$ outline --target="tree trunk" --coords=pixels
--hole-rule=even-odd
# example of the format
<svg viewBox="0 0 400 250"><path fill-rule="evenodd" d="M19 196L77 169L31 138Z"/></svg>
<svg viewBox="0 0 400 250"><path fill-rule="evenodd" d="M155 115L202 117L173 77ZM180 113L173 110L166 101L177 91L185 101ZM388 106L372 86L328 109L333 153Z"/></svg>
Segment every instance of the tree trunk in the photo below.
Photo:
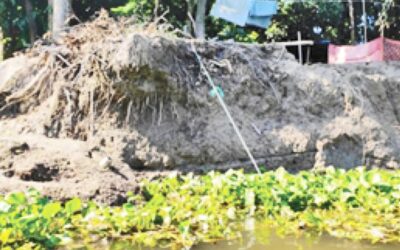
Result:
<svg viewBox="0 0 400 250"><path fill-rule="evenodd" d="M30 42L33 46L34 41L35 42L37 35L37 27L36 23L34 19L33 11L33 7L31 1L32 0L24 0L25 11L27 18L29 30Z"/></svg>
<svg viewBox="0 0 400 250"><path fill-rule="evenodd" d="M195 19L196 27L196 31L195 29L196 37L196 38L201 39L205 39L206 35L205 26L206 10L207 4L207 0L198 0L197 2L196 21Z"/></svg>
<svg viewBox="0 0 400 250"><path fill-rule="evenodd" d="M53 0L48 0L48 31L52 32L50 31L54 30L52 28L53 24L52 26L53 20Z"/></svg>
<svg viewBox="0 0 400 250"><path fill-rule="evenodd" d="M52 31L53 39L57 41L60 39L68 26L67 22L69 17L72 15L72 11L71 0L53 0L53 16Z"/></svg>
<svg viewBox="0 0 400 250"><path fill-rule="evenodd" d="M194 11L195 4L194 0L186 0L187 4L187 15L186 26L187 30L185 31L191 35L193 30L192 28L194 24L192 22L192 15Z"/></svg>
<svg viewBox="0 0 400 250"><path fill-rule="evenodd" d="M3 40L4 38L2 29L0 26L0 61L3 61L4 57L4 45Z"/></svg>
<svg viewBox="0 0 400 250"><path fill-rule="evenodd" d="M155 0L154 16L154 18L156 18L158 17L158 15L160 5L160 1L159 0Z"/></svg>
<svg viewBox="0 0 400 250"><path fill-rule="evenodd" d="M354 13L353 0L348 0L349 6L350 25L351 39L351 43L354 44L356 40L355 29L355 22Z"/></svg>

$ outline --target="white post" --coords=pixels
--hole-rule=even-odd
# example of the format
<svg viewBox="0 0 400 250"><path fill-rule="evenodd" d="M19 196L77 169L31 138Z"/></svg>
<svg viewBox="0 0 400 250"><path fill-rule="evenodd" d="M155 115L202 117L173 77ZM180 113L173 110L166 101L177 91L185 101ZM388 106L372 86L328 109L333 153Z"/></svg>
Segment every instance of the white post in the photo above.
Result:
<svg viewBox="0 0 400 250"><path fill-rule="evenodd" d="M303 58L302 49L302 45L301 43L302 39L301 32L299 31L297 32L299 44L298 47L299 60L300 64L303 64Z"/></svg>
<svg viewBox="0 0 400 250"><path fill-rule="evenodd" d="M0 61L3 61L4 57L4 45L3 40L4 38L2 29L0 26Z"/></svg>
<svg viewBox="0 0 400 250"><path fill-rule="evenodd" d="M309 46L307 46L307 55L306 62L309 66L310 63L310 61L311 47Z"/></svg>
<svg viewBox="0 0 400 250"><path fill-rule="evenodd" d="M362 0L363 15L364 29L364 42L366 43L368 42L367 33L367 20L366 5L365 0Z"/></svg>

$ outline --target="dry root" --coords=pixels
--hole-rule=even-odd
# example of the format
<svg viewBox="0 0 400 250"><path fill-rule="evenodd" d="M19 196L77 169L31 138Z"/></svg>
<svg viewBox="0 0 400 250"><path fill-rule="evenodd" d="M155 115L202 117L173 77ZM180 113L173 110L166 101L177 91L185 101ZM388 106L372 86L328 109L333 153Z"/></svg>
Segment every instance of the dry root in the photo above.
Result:
<svg viewBox="0 0 400 250"><path fill-rule="evenodd" d="M29 57L40 57L39 63L29 70L36 73L30 81L11 93L5 90L0 89L0 116L5 115L12 108L13 112L22 112L18 107L22 104L38 105L55 94L52 110L51 119L48 126L53 126L55 117L70 117L71 120L89 117L90 121L90 126L89 130L93 132L95 119L106 114L112 103L120 103L122 99L130 104L134 100L115 90L115 82L119 80L118 74L113 67L111 58L116 48L115 44L123 40L124 35L133 31L145 34L165 34L172 28L166 24L159 24L163 19L163 15L150 24L135 24L135 18L116 20L109 17L107 11L101 11L94 21L82 24L71 28L70 32L66 35L58 45L44 46L48 41L37 42L35 46L24 54ZM14 85L20 85L23 80L17 78ZM127 122L132 111L127 111ZM70 125L78 121L69 121Z"/></svg>

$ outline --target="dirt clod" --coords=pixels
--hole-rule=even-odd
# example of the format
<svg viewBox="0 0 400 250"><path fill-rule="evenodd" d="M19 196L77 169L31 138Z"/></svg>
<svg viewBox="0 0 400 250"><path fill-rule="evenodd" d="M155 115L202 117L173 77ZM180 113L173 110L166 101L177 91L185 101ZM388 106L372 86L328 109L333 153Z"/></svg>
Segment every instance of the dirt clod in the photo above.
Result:
<svg viewBox="0 0 400 250"><path fill-rule="evenodd" d="M21 180L28 181L44 182L55 181L57 178L59 174L59 169L55 166L47 166L43 164L35 164L35 166L27 171L28 172L19 173Z"/></svg>

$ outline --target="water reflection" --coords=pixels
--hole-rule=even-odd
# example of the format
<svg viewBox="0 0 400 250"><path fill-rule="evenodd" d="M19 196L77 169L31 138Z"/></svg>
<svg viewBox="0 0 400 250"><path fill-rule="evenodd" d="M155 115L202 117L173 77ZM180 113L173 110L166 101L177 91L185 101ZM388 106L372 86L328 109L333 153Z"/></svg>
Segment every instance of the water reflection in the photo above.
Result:
<svg viewBox="0 0 400 250"><path fill-rule="evenodd" d="M400 245L374 245L364 242L358 242L343 240L325 236L314 239L301 238L299 239L292 237L281 238L274 234L271 234L267 241L259 241L259 238L250 233L246 233L243 242L221 242L213 245L203 244L193 248L193 250L232 250L236 249L241 250L345 250L396 250L400 249Z"/></svg>
<svg viewBox="0 0 400 250"><path fill-rule="evenodd" d="M243 234L243 239L239 241L221 242L214 244L202 244L193 248L193 250L263 250L342 250L396 250L400 249L400 244L376 244L374 245L367 242L353 241L334 238L329 236L299 237L281 237L274 233L269 226L258 223L251 219L245 222L245 231Z"/></svg>
<svg viewBox="0 0 400 250"><path fill-rule="evenodd" d="M244 231L242 240L230 241L224 241L213 244L201 244L192 248L192 250L345 250L396 250L400 249L400 244L371 244L367 242L353 241L334 238L329 236L307 237L280 237L267 225L258 223L252 219L248 219L244 225ZM128 242L121 241L117 242L109 243L103 241L103 243L98 244L93 248L78 248L81 249L89 249L120 250L161 250L159 249L152 249L133 246Z"/></svg>

